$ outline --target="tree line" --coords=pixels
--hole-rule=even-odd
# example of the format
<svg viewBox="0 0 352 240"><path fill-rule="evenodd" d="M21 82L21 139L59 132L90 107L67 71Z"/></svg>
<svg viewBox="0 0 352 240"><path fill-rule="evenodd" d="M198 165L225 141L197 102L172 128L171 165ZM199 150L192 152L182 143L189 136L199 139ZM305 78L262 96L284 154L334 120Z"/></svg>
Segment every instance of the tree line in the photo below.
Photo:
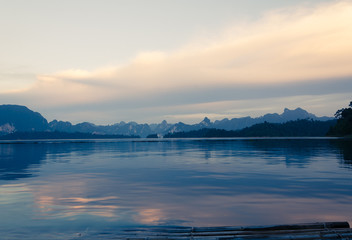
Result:
<svg viewBox="0 0 352 240"><path fill-rule="evenodd" d="M352 101L351 101L348 108L343 108L338 110L335 114L335 118L337 119L337 124L332 127L331 128L328 133L329 136L352 136Z"/></svg>

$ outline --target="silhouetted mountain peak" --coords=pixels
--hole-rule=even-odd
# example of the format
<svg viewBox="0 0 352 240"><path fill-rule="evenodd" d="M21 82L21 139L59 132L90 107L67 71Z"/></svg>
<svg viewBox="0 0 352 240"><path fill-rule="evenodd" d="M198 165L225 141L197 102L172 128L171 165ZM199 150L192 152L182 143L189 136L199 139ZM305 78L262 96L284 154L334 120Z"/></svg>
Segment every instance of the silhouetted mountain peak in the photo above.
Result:
<svg viewBox="0 0 352 240"><path fill-rule="evenodd" d="M284 110L283 114L288 114L293 112L298 113L308 113L307 111L299 107L293 110L287 109L289 108L284 108Z"/></svg>
<svg viewBox="0 0 352 240"><path fill-rule="evenodd" d="M282 118L287 121L300 119L304 119L311 118L313 119L318 118L313 114L309 113L305 110L301 108L297 108L293 110L291 110L287 108L285 108L283 113L281 115Z"/></svg>
<svg viewBox="0 0 352 240"><path fill-rule="evenodd" d="M211 123L210 119L207 117L205 117L201 123L200 121L200 124L205 126L209 126Z"/></svg>
<svg viewBox="0 0 352 240"><path fill-rule="evenodd" d="M39 113L31 110L24 106L16 105L0 105L0 134L5 134L10 133L16 131L43 131L48 129L48 123L46 119Z"/></svg>
<svg viewBox="0 0 352 240"><path fill-rule="evenodd" d="M49 126L50 130L54 131L67 132L71 132L72 130L72 124L70 122L58 121L56 119L54 120L50 122L49 121Z"/></svg>

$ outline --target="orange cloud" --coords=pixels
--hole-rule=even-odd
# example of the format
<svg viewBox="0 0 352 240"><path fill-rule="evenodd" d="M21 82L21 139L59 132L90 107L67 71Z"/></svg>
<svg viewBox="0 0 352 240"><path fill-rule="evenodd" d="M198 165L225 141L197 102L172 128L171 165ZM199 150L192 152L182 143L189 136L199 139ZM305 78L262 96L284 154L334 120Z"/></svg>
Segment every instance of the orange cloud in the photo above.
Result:
<svg viewBox="0 0 352 240"><path fill-rule="evenodd" d="M255 85L266 85L310 81L333 78L340 78L352 75L352 1L339 1L331 3L320 5L313 9L295 8L268 13L257 22L249 23L226 29L223 34L211 41L194 42L177 50L170 52L142 52L134 60L122 66L102 68L92 71L73 69L45 75L38 76L38 80L33 86L22 93L38 106L52 106L78 104L86 104L104 101L128 101L137 97L148 97L182 89L189 89L196 92L199 87L210 89L217 86L230 86L236 88Z"/></svg>

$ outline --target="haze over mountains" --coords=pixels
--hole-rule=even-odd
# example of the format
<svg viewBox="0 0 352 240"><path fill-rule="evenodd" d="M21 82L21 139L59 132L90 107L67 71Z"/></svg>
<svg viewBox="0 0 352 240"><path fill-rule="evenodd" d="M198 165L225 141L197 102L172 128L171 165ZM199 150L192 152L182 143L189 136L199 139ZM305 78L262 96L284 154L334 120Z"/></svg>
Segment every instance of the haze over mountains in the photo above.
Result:
<svg viewBox="0 0 352 240"><path fill-rule="evenodd" d="M139 124L135 122L122 122L111 125L96 125L92 123L86 122L75 124L65 121L54 120L49 122L39 113L33 111L24 106L14 105L0 105L0 135L4 135L15 132L46 131L55 131L72 133L77 132L85 133L102 134L137 135L144 137L153 134L164 135L168 133L183 132L198 130L205 128L212 128L228 130L237 130L249 127L255 124L267 122L272 123L282 123L299 119L310 119L314 120L325 121L333 119L332 117L318 117L310 113L303 109L299 108L292 110L285 108L283 114L274 113L270 113L257 118L246 117L238 118L217 120L213 122L206 117L200 123L194 124L187 124L180 122L175 124L167 123L165 120L157 124Z"/></svg>

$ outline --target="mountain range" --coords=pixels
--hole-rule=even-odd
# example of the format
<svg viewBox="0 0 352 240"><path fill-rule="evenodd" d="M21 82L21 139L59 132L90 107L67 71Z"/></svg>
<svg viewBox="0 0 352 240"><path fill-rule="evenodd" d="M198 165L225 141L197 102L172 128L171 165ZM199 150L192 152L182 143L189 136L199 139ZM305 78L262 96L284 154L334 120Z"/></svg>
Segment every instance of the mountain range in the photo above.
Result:
<svg viewBox="0 0 352 240"><path fill-rule="evenodd" d="M206 128L224 129L229 131L238 130L260 123L268 122L269 123L283 123L300 119L308 119L322 121L332 120L332 117L318 117L301 108L292 110L285 108L283 114L273 113L269 113L257 118L247 117L217 120L213 122L206 117L200 122L196 124L186 124L181 122L174 124L169 123L165 120L157 124L139 124L135 122L122 122L111 125L97 125L87 122L77 124L73 124L67 121L62 121L54 120L49 122L39 113L31 110L24 106L14 105L0 105L0 135L4 135L15 132L30 132L35 131L64 132L73 133L77 132L86 133L106 135L110 135L114 134L145 137L152 134L156 134L160 136L170 133L194 131Z"/></svg>

